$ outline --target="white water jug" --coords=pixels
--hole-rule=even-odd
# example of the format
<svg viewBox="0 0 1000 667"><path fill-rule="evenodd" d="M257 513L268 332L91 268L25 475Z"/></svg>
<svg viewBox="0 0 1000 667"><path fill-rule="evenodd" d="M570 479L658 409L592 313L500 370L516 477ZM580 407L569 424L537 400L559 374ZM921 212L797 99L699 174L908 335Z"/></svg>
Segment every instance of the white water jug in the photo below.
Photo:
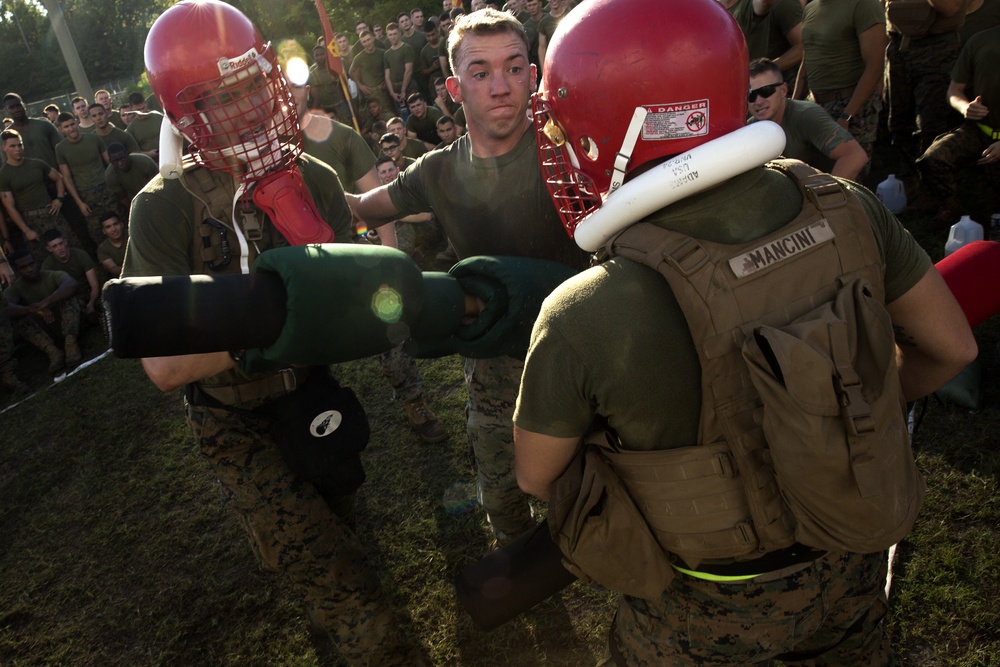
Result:
<svg viewBox="0 0 1000 667"><path fill-rule="evenodd" d="M876 191L876 196L881 200L888 210L894 214L898 214L905 210L907 206L907 200L904 183L896 178L894 174L889 174L888 178L878 185Z"/></svg>

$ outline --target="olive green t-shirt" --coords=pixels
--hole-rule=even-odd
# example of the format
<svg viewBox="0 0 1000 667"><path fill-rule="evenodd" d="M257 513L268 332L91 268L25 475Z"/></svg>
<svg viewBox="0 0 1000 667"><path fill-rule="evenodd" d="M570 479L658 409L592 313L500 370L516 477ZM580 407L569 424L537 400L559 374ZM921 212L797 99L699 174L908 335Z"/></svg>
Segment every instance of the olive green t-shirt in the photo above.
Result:
<svg viewBox="0 0 1000 667"><path fill-rule="evenodd" d="M787 99L781 126L786 136L786 143L781 156L802 161L821 171L829 173L835 162L828 154L842 144L854 140L853 136L836 122L823 107L808 101Z"/></svg>
<svg viewBox="0 0 1000 667"><path fill-rule="evenodd" d="M150 151L159 147L160 128L164 118L163 114L152 110L146 113L138 113L134 115L132 120L124 131L133 136L138 144L141 151Z"/></svg>
<svg viewBox="0 0 1000 667"><path fill-rule="evenodd" d="M423 212L434 212L460 258L478 255L502 255L552 260L583 269L586 265L586 255L567 235L543 182L537 155L535 133L529 128L516 146L508 153L496 158L480 158L473 155L469 135L464 135L448 146L428 152L387 187L390 198L402 216Z"/></svg>
<svg viewBox="0 0 1000 667"><path fill-rule="evenodd" d="M71 276L63 271L52 271L43 269L39 271L39 277L36 281L32 282L20 277L16 279L12 285L6 289L4 293L8 302L26 306L42 301L55 292L63 281Z"/></svg>
<svg viewBox="0 0 1000 667"><path fill-rule="evenodd" d="M980 122L1000 131L1000 97L992 98L1000 95L1000 26L983 31L971 37L961 51L951 73L951 81L967 84L966 97L970 100L981 94L989 109L988 115Z"/></svg>
<svg viewBox="0 0 1000 667"><path fill-rule="evenodd" d="M110 132L106 135L101 135L95 131L94 133L103 143L105 150L113 143L120 143L125 146L126 150L130 153L137 153L141 151L138 143L134 137L118 127L111 127Z"/></svg>
<svg viewBox="0 0 1000 667"><path fill-rule="evenodd" d="M877 24L885 24L884 8L878 0L812 0L805 8L803 15L802 40L810 90L825 92L856 86L864 68L858 37L861 33Z"/></svg>
<svg viewBox="0 0 1000 667"><path fill-rule="evenodd" d="M97 250L98 260L102 265L105 260L109 259L113 261L117 266L122 267L124 264L124 260L127 244L127 237L123 239L120 247L115 247L108 238L99 245ZM111 278L118 278L119 276L115 275Z"/></svg>
<svg viewBox="0 0 1000 667"><path fill-rule="evenodd" d="M34 210L51 205L52 200L46 185L49 181L49 175L53 168L40 160L26 157L21 164L15 167L9 163L5 164L0 169L0 192L12 192L18 211L25 212Z"/></svg>
<svg viewBox="0 0 1000 667"><path fill-rule="evenodd" d="M696 445L701 407L700 364L683 314L665 279L656 270L618 256L567 280L546 299L534 328L513 421L519 428L555 437L577 437L588 431L596 415L606 417L628 449L647 450ZM792 220L799 211L802 198L793 182L777 171L756 168L716 188L687 198L660 211L647 219L662 226L716 242L743 242L766 235ZM867 190L847 181L840 181L859 197L870 221L885 268L886 300L892 302L913 287L932 265L929 258L897 220Z"/></svg>
<svg viewBox="0 0 1000 667"><path fill-rule="evenodd" d="M385 71L384 55L384 51L376 48L371 54L361 51L353 60L350 68L352 73L357 72L359 83L369 87L385 86L384 69Z"/></svg>
<svg viewBox="0 0 1000 667"><path fill-rule="evenodd" d="M63 271L78 281L78 289L86 288L89 292L89 285L87 285L86 272L96 268L95 263L88 253L80 248L69 247L69 257L65 263L61 262L53 255L49 254L42 263L41 268L48 271Z"/></svg>
<svg viewBox="0 0 1000 667"><path fill-rule="evenodd" d="M384 66L383 70L389 70L390 79L394 84L401 84L404 77L406 64L413 66L416 60L416 55L413 47L403 41L397 49L389 49L384 52ZM412 66L411 68L411 76L413 75ZM397 94L401 91L396 90Z"/></svg>
<svg viewBox="0 0 1000 667"><path fill-rule="evenodd" d="M28 124L26 128L11 127L21 134L25 158L33 158L41 160L53 168L58 168L58 163L56 157L55 148L64 138L56 127L46 119L28 118Z"/></svg>
<svg viewBox="0 0 1000 667"><path fill-rule="evenodd" d="M799 0L777 0L766 16L757 16L753 9L753 0L740 0L728 10L740 26L747 42L750 61L764 57L774 60L787 51L791 46L786 36L792 29L802 21L803 10ZM793 83L798 66L783 72L785 80Z"/></svg>
<svg viewBox="0 0 1000 667"><path fill-rule="evenodd" d="M125 172L117 168L114 164L110 164L106 167L105 174L106 183L110 191L120 196L133 197L160 172L156 163L149 156L139 153L131 153L128 158L132 165L129 171Z"/></svg>
<svg viewBox="0 0 1000 667"><path fill-rule="evenodd" d="M61 165L65 164L69 167L73 182L78 191L89 189L104 183L105 164L101 155L105 151L104 146L100 139L93 133L84 134L80 133L78 141L73 142L66 138L56 146L57 161Z"/></svg>
<svg viewBox="0 0 1000 667"><path fill-rule="evenodd" d="M375 166L376 158L367 142L351 128L329 118L313 115L302 133L303 150L308 154L324 162L335 170L342 186L345 191L357 193L356 181L361 178Z"/></svg>
<svg viewBox="0 0 1000 667"><path fill-rule="evenodd" d="M412 113L406 121L406 128L408 132L412 132L416 134L419 141L435 144L439 143L439 138L437 134L437 121L444 115L436 108L428 105L426 112L423 118L418 118ZM410 142L415 141L411 138Z"/></svg>

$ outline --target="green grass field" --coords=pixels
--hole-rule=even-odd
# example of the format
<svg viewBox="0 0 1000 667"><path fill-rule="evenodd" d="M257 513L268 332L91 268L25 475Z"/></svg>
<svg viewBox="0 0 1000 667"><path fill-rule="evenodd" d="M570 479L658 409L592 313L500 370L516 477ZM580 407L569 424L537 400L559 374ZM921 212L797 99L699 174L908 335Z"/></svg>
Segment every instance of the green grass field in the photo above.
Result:
<svg viewBox="0 0 1000 667"><path fill-rule="evenodd" d="M19 372L37 393L0 417L0 666L63 665L75 667L324 665L333 663L315 652L298 598L280 578L259 572L234 517L222 509L218 490L207 465L198 455L182 417L179 395L158 393L135 362L107 357L52 386L42 356L24 349ZM357 391L370 415L374 437L364 455L369 478L359 493L360 532L378 564L393 602L408 618L399 631L418 637L436 665L593 665L602 655L616 596L578 583L509 624L489 633L476 630L455 602L451 579L462 567L484 554L490 538L473 496L473 479L463 428L464 385L457 358L421 363L435 408L452 435L440 445L424 445L409 429L374 359L337 366L338 377ZM927 476L928 496L915 530L900 546L892 593L890 631L904 665L1000 665L1000 584L1000 515L998 433L1000 386L997 323L989 323L977 331L984 370L981 407L976 413L930 400L914 442L921 468ZM923 219L905 219L938 260L946 232L923 229ZM92 357L104 348L100 331L89 331L84 350ZM0 409L13 398L0 394Z"/></svg>

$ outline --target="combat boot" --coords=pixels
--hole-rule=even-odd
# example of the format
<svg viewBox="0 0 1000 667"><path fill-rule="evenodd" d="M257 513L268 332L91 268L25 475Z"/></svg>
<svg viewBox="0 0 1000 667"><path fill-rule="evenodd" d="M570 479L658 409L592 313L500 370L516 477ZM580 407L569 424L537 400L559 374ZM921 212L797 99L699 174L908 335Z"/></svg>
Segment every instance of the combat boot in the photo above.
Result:
<svg viewBox="0 0 1000 667"><path fill-rule="evenodd" d="M65 353L65 362L70 367L75 367L81 361L81 352L77 340L75 336L66 336L64 345Z"/></svg>
<svg viewBox="0 0 1000 667"><path fill-rule="evenodd" d="M49 356L49 361L48 372L55 373L64 368L65 364L65 354L52 344L43 351Z"/></svg>
<svg viewBox="0 0 1000 667"><path fill-rule="evenodd" d="M404 403L410 425L425 443L435 443L440 442L447 438L448 434L443 424L424 402L423 398L418 398Z"/></svg>
<svg viewBox="0 0 1000 667"><path fill-rule="evenodd" d="M14 393L24 393L29 391L28 385L22 381L10 370L4 370L0 375L0 384L6 389Z"/></svg>

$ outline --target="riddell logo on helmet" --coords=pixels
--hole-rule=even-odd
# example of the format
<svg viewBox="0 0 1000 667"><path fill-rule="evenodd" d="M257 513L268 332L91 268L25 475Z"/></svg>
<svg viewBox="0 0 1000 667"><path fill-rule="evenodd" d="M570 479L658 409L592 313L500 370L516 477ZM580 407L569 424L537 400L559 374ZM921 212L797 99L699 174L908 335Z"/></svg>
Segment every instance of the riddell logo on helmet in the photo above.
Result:
<svg viewBox="0 0 1000 667"><path fill-rule="evenodd" d="M252 48L244 54L235 58L228 59L226 58L219 58L218 65L220 75L223 76L242 69L248 66L253 62L257 60L259 55L255 48Z"/></svg>

